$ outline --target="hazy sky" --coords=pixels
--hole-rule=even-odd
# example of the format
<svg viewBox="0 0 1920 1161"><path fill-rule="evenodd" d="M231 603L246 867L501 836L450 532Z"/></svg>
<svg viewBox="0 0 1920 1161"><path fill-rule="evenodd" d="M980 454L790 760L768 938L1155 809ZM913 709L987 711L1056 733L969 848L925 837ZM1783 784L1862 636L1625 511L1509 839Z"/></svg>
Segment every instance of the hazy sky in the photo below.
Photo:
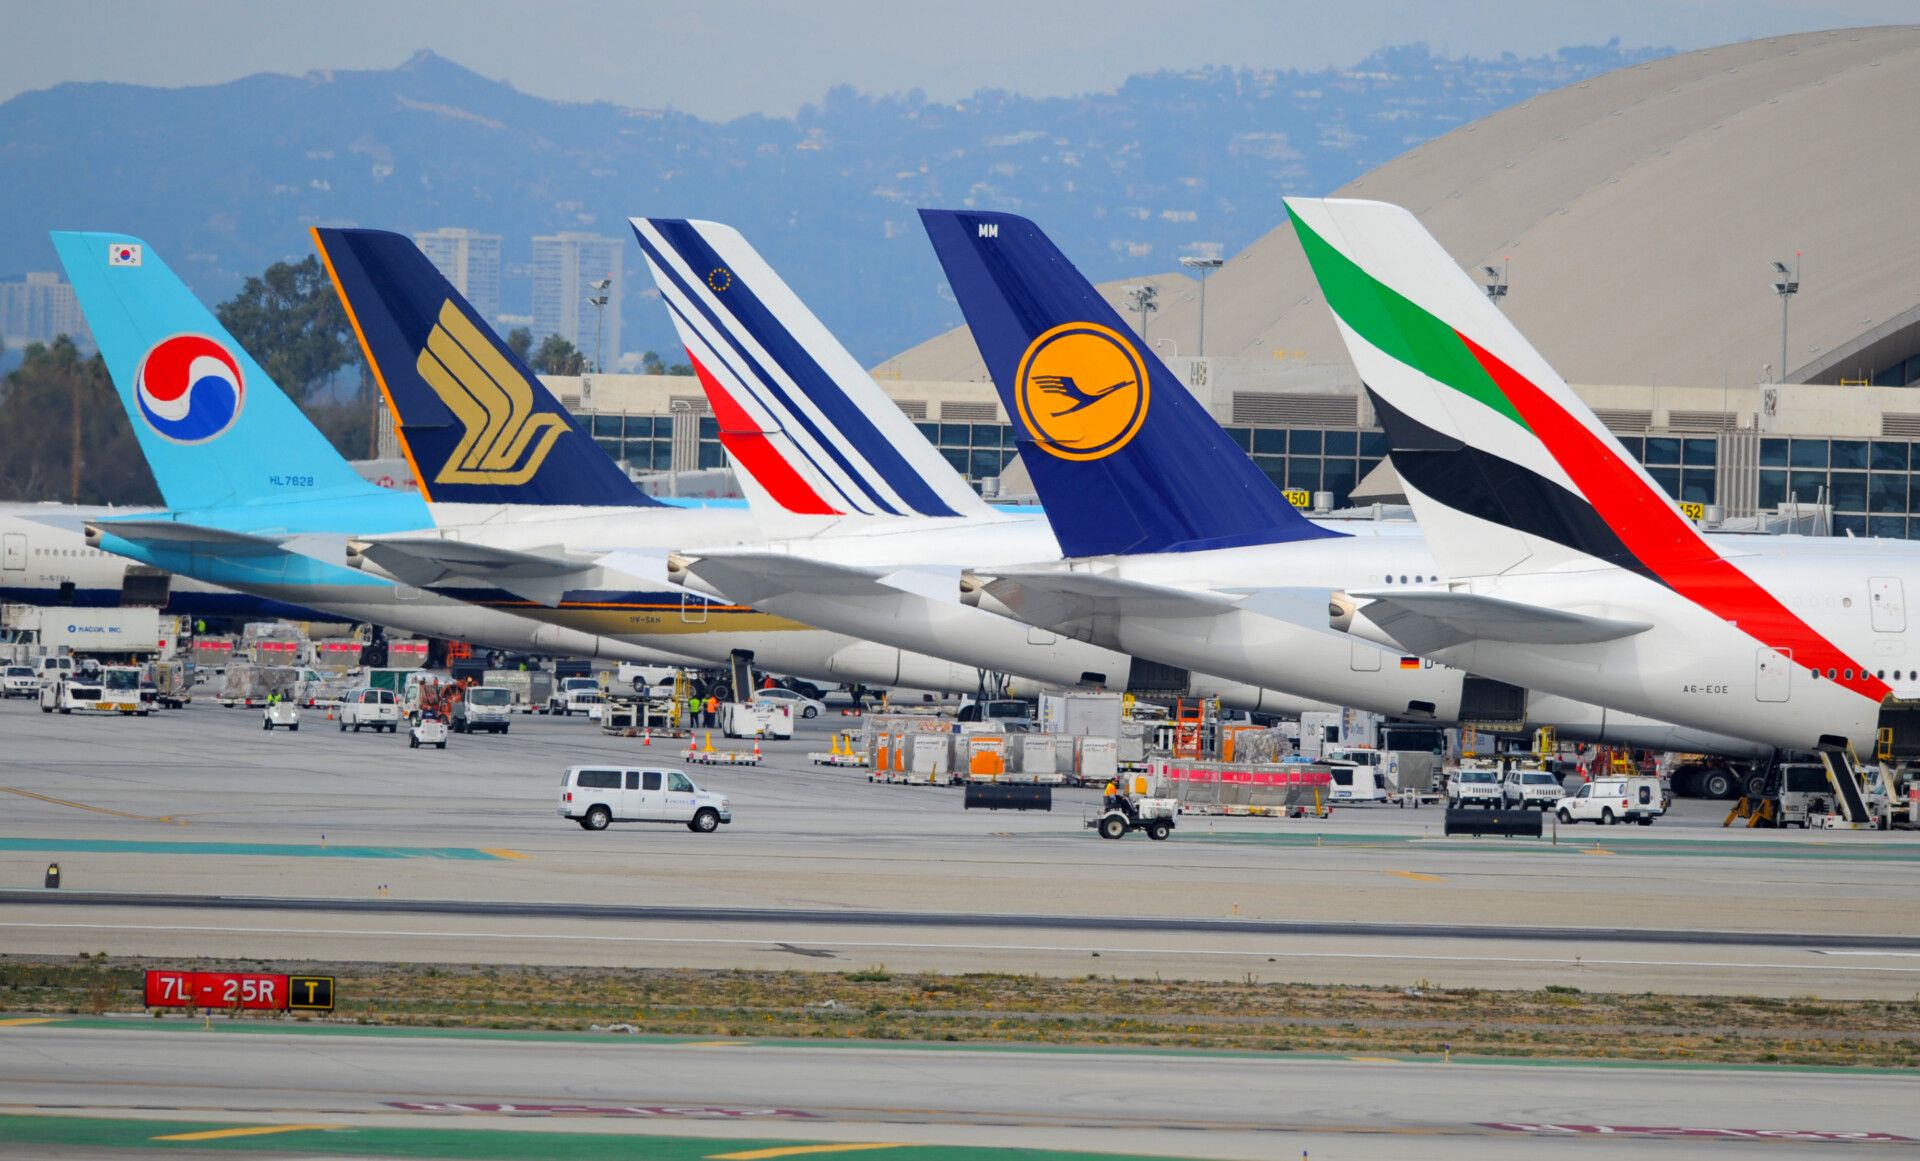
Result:
<svg viewBox="0 0 1920 1161"><path fill-rule="evenodd" d="M1122 0L790 0L547 0L539 3L481 0L9 0L0 42L0 99L68 80L108 80L165 85L209 84L261 71L298 73L320 68L388 68L425 47L542 97L681 109L712 118L756 112L788 114L838 82L881 93L920 88L940 100L988 86L1049 96L1108 88L1134 72L1207 64L1309 68L1352 63L1379 46L1421 40L1448 54L1536 53L1566 44L1603 42L1616 35L1630 46L1698 47L1761 36L1842 26L1915 22L1917 0Z"/></svg>

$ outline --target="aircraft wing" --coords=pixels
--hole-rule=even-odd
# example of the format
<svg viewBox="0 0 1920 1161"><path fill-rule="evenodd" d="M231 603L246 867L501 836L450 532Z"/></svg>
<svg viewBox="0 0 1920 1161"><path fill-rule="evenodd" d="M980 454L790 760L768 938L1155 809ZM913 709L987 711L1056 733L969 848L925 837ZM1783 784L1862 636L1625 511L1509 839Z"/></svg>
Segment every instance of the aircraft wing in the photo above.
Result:
<svg viewBox="0 0 1920 1161"><path fill-rule="evenodd" d="M351 541L350 552L379 566L406 584L425 589L454 580L478 581L549 607L557 606L567 590L590 587L599 582L603 571L597 561L569 555L562 548L522 551L436 538L364 538Z"/></svg>
<svg viewBox="0 0 1920 1161"><path fill-rule="evenodd" d="M86 522L87 541L91 546L98 547L101 535L111 535L156 551L180 553L197 553L230 557L263 558L298 555L285 548L280 540L187 523L161 520L105 518Z"/></svg>
<svg viewBox="0 0 1920 1161"><path fill-rule="evenodd" d="M1136 616L1162 618L1202 618L1218 616L1242 608L1239 598L1217 593L1181 589L1091 573L1050 570L1014 571L998 570L991 574L977 575L975 579L991 597L1027 623L1051 628L1099 616Z"/></svg>
<svg viewBox="0 0 1920 1161"><path fill-rule="evenodd" d="M1360 608L1366 617L1412 652L1422 653L1478 640L1534 644L1588 644L1625 638L1651 629L1651 623L1615 619L1565 611L1468 593L1383 590L1349 593L1354 599L1368 602Z"/></svg>

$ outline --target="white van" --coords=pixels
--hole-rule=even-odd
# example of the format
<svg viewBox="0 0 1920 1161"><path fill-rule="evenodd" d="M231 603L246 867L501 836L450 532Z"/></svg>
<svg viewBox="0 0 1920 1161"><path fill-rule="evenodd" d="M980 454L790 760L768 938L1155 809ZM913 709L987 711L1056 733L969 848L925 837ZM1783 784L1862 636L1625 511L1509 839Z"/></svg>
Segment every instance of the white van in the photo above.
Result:
<svg viewBox="0 0 1920 1161"><path fill-rule="evenodd" d="M1559 821L1566 824L1586 820L1609 825L1631 820L1647 826L1665 812L1666 803L1659 779L1648 775L1622 778L1600 778L1581 786L1577 792L1560 799L1555 808Z"/></svg>
<svg viewBox="0 0 1920 1161"><path fill-rule="evenodd" d="M578 766L563 771L558 811L561 817L576 821L585 829L599 831L615 821L681 823L697 833L709 833L732 821L729 798L700 788L683 771L675 769Z"/></svg>
<svg viewBox="0 0 1920 1161"><path fill-rule="evenodd" d="M364 727L396 734L401 717L399 700L393 691L369 687L349 691L339 707L339 727L344 733L350 726L355 733Z"/></svg>

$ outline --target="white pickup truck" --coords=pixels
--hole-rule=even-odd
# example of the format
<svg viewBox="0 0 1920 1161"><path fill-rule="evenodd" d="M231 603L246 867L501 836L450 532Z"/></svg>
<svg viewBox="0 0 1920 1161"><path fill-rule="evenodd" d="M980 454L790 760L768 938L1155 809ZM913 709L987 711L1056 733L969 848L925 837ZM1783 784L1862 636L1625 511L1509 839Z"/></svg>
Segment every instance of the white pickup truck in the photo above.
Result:
<svg viewBox="0 0 1920 1161"><path fill-rule="evenodd" d="M569 716L578 713L598 718L605 700L604 694L597 679L589 677L570 677L559 680L548 702L547 712L554 715Z"/></svg>

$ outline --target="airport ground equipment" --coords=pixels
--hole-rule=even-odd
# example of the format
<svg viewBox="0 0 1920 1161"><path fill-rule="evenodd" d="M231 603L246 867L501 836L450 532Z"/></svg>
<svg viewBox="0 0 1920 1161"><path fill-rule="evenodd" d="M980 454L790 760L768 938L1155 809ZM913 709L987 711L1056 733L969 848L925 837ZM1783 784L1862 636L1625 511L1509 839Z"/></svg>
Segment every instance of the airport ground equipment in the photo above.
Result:
<svg viewBox="0 0 1920 1161"><path fill-rule="evenodd" d="M1310 809L1317 814L1324 814L1333 781L1329 767L1322 763L1294 761L1265 764L1232 763L1210 760L1169 757L1150 760L1146 777L1186 813L1280 817L1298 815ZM1136 781L1143 776L1129 775Z"/></svg>
<svg viewBox="0 0 1920 1161"><path fill-rule="evenodd" d="M87 668L53 671L58 675L43 679L40 691L40 709L45 713L99 712L126 715L148 716L150 711L141 700L138 669L130 667Z"/></svg>
<svg viewBox="0 0 1920 1161"><path fill-rule="evenodd" d="M1491 808L1450 806L1445 813L1444 834L1448 836L1459 835L1521 837L1541 837L1544 828L1545 812L1521 807L1514 808L1498 807Z"/></svg>
<svg viewBox="0 0 1920 1161"><path fill-rule="evenodd" d="M296 732L300 725L298 705L292 701L276 700L268 703L262 709L263 730L270 731L279 728L285 728Z"/></svg>
<svg viewBox="0 0 1920 1161"><path fill-rule="evenodd" d="M793 705L785 703L761 701L730 701L722 704L720 710L720 727L724 736L731 738L767 738L790 739L793 735Z"/></svg>
<svg viewBox="0 0 1920 1161"><path fill-rule="evenodd" d="M690 734L687 751L681 756L683 760L689 763L705 765L740 766L759 766L762 757L757 740L751 751L718 749L713 745L712 730L705 733L704 745L697 744L697 740Z"/></svg>
<svg viewBox="0 0 1920 1161"><path fill-rule="evenodd" d="M1130 775L1124 784L1116 787L1116 793L1106 798L1098 811L1090 811L1084 819L1085 826L1096 831L1104 839L1117 840L1134 831L1145 831L1151 840L1162 841L1169 837L1176 826L1182 803L1167 793L1172 787L1163 774Z"/></svg>
<svg viewBox="0 0 1920 1161"><path fill-rule="evenodd" d="M172 709L182 708L193 700L191 691L194 680L194 670L187 662L176 660L155 661L150 667L155 691L155 699L159 705Z"/></svg>
<svg viewBox="0 0 1920 1161"><path fill-rule="evenodd" d="M867 756L856 751L857 731L840 731L831 736L829 752L810 752L808 758L813 765L835 767L861 767L867 764Z"/></svg>
<svg viewBox="0 0 1920 1161"><path fill-rule="evenodd" d="M436 714L425 714L410 727L409 748L418 748L429 745L442 750L446 749L450 731L447 722Z"/></svg>
<svg viewBox="0 0 1920 1161"><path fill-rule="evenodd" d="M1630 822L1648 826L1665 812L1667 801L1658 778L1646 775L1624 778L1601 777L1582 785L1575 793L1562 797L1552 809L1562 824L1590 821L1605 825Z"/></svg>
<svg viewBox="0 0 1920 1161"><path fill-rule="evenodd" d="M1022 783L969 782L964 789L963 809L1016 810L1033 810L1052 811L1052 786L1044 784Z"/></svg>
<svg viewBox="0 0 1920 1161"><path fill-rule="evenodd" d="M514 695L512 690L503 686L482 685L461 688L451 704L451 727L456 732L467 734L486 732L505 734L509 732Z"/></svg>

